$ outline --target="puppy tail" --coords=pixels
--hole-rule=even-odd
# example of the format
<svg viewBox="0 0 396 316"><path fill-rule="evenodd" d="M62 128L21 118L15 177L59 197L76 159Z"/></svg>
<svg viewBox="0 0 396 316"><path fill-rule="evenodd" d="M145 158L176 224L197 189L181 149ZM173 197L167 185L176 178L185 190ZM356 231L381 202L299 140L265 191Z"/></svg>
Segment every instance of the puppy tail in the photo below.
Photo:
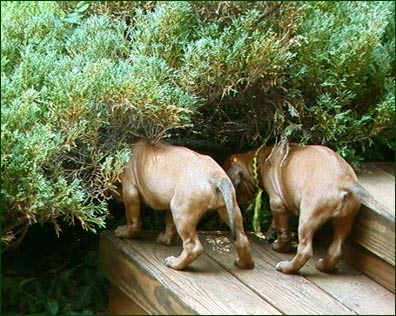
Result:
<svg viewBox="0 0 396 316"><path fill-rule="evenodd" d="M236 237L235 227L234 212L234 199L234 188L231 182L228 178L222 178L218 184L217 185L217 186L221 193L223 197L225 204L229 221L229 226L231 230L232 236L232 237L235 241Z"/></svg>
<svg viewBox="0 0 396 316"><path fill-rule="evenodd" d="M353 183L353 185L349 186L348 189L360 198L362 204L374 210L378 211L385 216L394 221L395 217L393 213L386 207L375 199L365 188L358 183Z"/></svg>

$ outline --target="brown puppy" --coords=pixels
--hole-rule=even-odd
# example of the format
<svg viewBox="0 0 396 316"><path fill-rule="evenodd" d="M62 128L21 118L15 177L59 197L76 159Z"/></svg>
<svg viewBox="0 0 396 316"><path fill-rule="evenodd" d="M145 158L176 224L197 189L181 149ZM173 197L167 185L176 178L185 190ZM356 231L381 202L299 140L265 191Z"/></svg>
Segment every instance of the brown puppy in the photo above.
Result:
<svg viewBox="0 0 396 316"><path fill-rule="evenodd" d="M239 203L251 200L257 190L253 174L253 161L256 154L259 181L259 185L268 193L273 219L270 229L276 228L277 239L273 244L273 249L280 252L286 252L291 250L291 239L288 222L290 215L299 215L298 237L299 241L297 253L291 261L283 261L276 264L276 269L285 273L295 273L312 257L312 238L317 229L328 219L333 219L334 236L325 258L318 260L316 268L321 271L327 272L333 270L341 255L343 242L351 230L354 219L360 208L361 202L370 206L383 209L384 207L374 200L370 194L359 184L355 172L345 160L329 148L322 146L304 146L295 144L274 146L266 146L257 151L251 151L241 154L233 155L226 160L224 167L237 190L237 198Z"/></svg>
<svg viewBox="0 0 396 316"><path fill-rule="evenodd" d="M212 209L217 211L220 216L230 227L234 237L238 258L235 263L238 267L249 269L254 267L254 262L251 257L250 246L244 231L241 213L236 200L235 190L230 180L223 169L211 158L197 153L184 147L175 146L162 142L152 146L146 140L141 140L131 146L132 156L120 178L121 182L121 196L125 205L127 224L116 229L115 234L122 238L132 238L137 237L141 229L140 204L144 202L156 210L167 210L165 231L158 236L157 242L168 245L175 243L178 233L183 242L183 250L179 257L172 256L165 258L165 264L174 269L183 269L196 259L204 250L198 238L196 228L199 220L205 212Z"/></svg>

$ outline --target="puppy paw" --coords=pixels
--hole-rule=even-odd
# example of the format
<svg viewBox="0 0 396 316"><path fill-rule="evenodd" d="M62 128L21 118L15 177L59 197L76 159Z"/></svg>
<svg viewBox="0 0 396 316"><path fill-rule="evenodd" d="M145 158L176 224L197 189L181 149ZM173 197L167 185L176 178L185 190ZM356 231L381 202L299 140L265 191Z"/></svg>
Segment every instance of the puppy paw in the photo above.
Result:
<svg viewBox="0 0 396 316"><path fill-rule="evenodd" d="M242 262L239 258L235 260L234 263L238 268L245 269L253 269L255 265L255 263L252 259Z"/></svg>
<svg viewBox="0 0 396 316"><path fill-rule="evenodd" d="M115 235L120 238L136 238L140 235L140 231L134 230L131 226L125 225L121 225L123 226L119 226L115 231Z"/></svg>
<svg viewBox="0 0 396 316"><path fill-rule="evenodd" d="M335 265L336 264L332 265L325 259L322 258L318 260L315 266L317 270L318 270L325 273L329 273L334 271L334 267Z"/></svg>
<svg viewBox="0 0 396 316"><path fill-rule="evenodd" d="M287 270L287 267L289 263L289 261L281 261L277 263L275 267L277 271L279 271L285 273L292 273Z"/></svg>
<svg viewBox="0 0 396 316"><path fill-rule="evenodd" d="M288 240L280 240L278 239L274 241L272 245L273 250L274 250L281 253L286 253L291 251L292 249L292 245L290 241Z"/></svg>
<svg viewBox="0 0 396 316"><path fill-rule="evenodd" d="M167 266L172 268L174 264L174 262L176 258L177 257L171 256L167 257L164 260L164 264Z"/></svg>
<svg viewBox="0 0 396 316"><path fill-rule="evenodd" d="M169 256L164 259L164 263L166 266L176 270L180 270L184 268L184 266L180 266L177 262L177 260L178 258L174 256Z"/></svg>
<svg viewBox="0 0 396 316"><path fill-rule="evenodd" d="M157 243L169 246L175 245L177 242L177 236L170 236L163 232L159 234L156 240Z"/></svg>

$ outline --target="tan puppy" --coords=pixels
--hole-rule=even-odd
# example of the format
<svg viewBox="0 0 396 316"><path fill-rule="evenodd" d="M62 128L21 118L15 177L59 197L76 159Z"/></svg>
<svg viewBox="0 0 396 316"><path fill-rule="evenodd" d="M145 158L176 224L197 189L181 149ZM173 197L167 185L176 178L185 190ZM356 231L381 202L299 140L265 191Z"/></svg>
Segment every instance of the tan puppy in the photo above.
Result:
<svg viewBox="0 0 396 316"><path fill-rule="evenodd" d="M162 244L171 245L177 240L177 232L183 241L183 250L179 257L170 256L165 259L165 264L174 269L184 269L203 252L203 248L198 238L196 227L203 214L209 210L216 210L220 216L230 227L234 237L238 258L235 263L238 267L249 269L254 267L254 262L251 257L250 246L244 231L243 222L240 210L237 204L234 187L225 172L212 158L197 153L184 147L175 146L162 142L152 145L143 139L132 145L132 157L120 177L122 198L125 205L127 224L116 229L115 234L122 238L132 238L137 237L141 229L140 204L145 203L155 210L169 210L166 215L166 230L158 236L157 241Z"/></svg>
<svg viewBox="0 0 396 316"><path fill-rule="evenodd" d="M291 239L288 222L291 215L299 215L298 237L299 241L297 253L291 261L283 261L276 264L276 269L285 273L296 273L311 257L313 253L312 244L313 235L322 224L329 219L333 219L334 236L325 258L318 260L316 268L321 271L328 272L334 268L342 253L342 245L351 230L354 219L360 208L361 202L370 206L383 209L359 183L355 172L345 160L329 148L322 146L304 146L295 144L274 146L267 146L257 151L251 151L241 154L233 155L226 160L224 167L237 190L237 198L239 203L251 200L257 191L253 175L253 157L257 155L257 164L259 179L259 185L268 193L273 217L271 228L276 228L277 238L273 245L273 249L280 252L286 252L291 250Z"/></svg>

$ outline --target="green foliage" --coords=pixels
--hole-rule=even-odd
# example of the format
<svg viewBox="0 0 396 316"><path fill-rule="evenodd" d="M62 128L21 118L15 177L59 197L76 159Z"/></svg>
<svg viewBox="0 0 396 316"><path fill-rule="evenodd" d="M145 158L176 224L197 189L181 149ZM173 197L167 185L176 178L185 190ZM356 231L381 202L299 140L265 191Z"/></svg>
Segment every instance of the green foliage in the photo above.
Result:
<svg viewBox="0 0 396 316"><path fill-rule="evenodd" d="M2 287L3 297L7 304L4 308L16 308L20 315L28 311L33 314L38 315L94 315L96 312L92 310L99 309L104 311L107 301L103 287L108 284L104 276L97 271L96 266L86 266L86 262L64 271L55 277L4 277L2 280Z"/></svg>
<svg viewBox="0 0 396 316"><path fill-rule="evenodd" d="M326 144L338 151L352 163L370 155L370 146L377 144L394 149L394 98L395 52L394 3L373 1L327 2L247 1L109 2L3 2L1 6L2 145L1 154L3 183L1 196L4 207L2 241L7 245L17 244L33 222L52 222L59 234L59 221L78 222L89 231L104 227L107 213L105 198L129 157L127 142L137 135L150 138L153 143L166 136L189 137L223 143L235 151L257 146L264 142L274 141L283 135L294 141Z"/></svg>
<svg viewBox="0 0 396 316"><path fill-rule="evenodd" d="M194 28L198 25L194 18L191 6L188 2L178 1L176 2L170 2L162 5L158 5L153 12L147 13L141 8L137 8L133 21L133 26L130 33L132 45L131 54L131 58L138 56L153 56L161 58L168 66L174 69L179 67L184 53L184 45L192 39L195 33Z"/></svg>
<svg viewBox="0 0 396 316"><path fill-rule="evenodd" d="M197 40L193 41L186 46L181 69L181 86L185 89L203 97L209 102L221 99L226 96L233 96L246 89L257 81L269 84L279 81L284 74L285 68L292 55L284 49L280 41L270 29L261 29L257 22L261 13L253 9L234 19L230 26L224 27L215 22L205 24L198 29Z"/></svg>
<svg viewBox="0 0 396 316"><path fill-rule="evenodd" d="M101 170L102 161L111 156L125 162L127 158L121 144L114 143L113 152L104 151L101 132L108 123L106 108L100 106L98 101L107 88L102 69L111 62L110 55L118 52L113 45L118 44L121 52L127 43L118 41L123 37L114 38L125 29L120 22L114 23L108 18L87 19L82 29L75 29L68 23L62 22L57 12L45 12L40 3L26 3L18 7L19 13L24 19L14 20L14 3L2 3L2 42L7 48L2 53L2 96L1 155L3 184L2 189L2 201L5 209L2 214L3 234L10 245L20 242L31 224L37 222L53 222L57 233L61 232L58 218L74 224L77 218L83 228L95 231L95 227L104 227L107 210L105 202L94 201L96 191L109 189L109 182ZM84 51L76 49L81 45L81 33L85 34L95 28L95 45ZM18 50L10 50L8 45L11 41ZM40 14L30 16L32 11ZM120 172L120 168L114 172Z"/></svg>
<svg viewBox="0 0 396 316"><path fill-rule="evenodd" d="M297 30L299 44L294 47L296 58L291 70L291 81L292 89L296 89L301 102L299 109L306 139L310 142L321 143L331 145L347 158L353 161L360 159L355 150L370 145L373 137L383 132L381 141L390 144L394 138L389 133L394 124L394 104L383 99L394 100L394 93L388 86L394 84L394 3L386 2L352 2L312 2L304 5L304 16ZM383 120L376 120L378 115Z"/></svg>
<svg viewBox="0 0 396 316"><path fill-rule="evenodd" d="M80 1L72 12L64 16L62 20L63 21L74 24L80 24L81 20L84 16L86 12L89 7L89 5L88 1Z"/></svg>
<svg viewBox="0 0 396 316"><path fill-rule="evenodd" d="M78 237L70 241L51 238L45 229L34 236L30 235L15 253L9 252L3 258L12 264L2 269L2 305L1 309L2 315L24 315L28 314L41 315L93 315L104 314L107 306L107 292L109 283L97 269L97 238L86 234L73 235ZM39 249L31 246L42 238L46 238L46 247ZM55 246L50 244L56 240L58 250L47 250ZM71 238L69 230L62 238L66 235Z"/></svg>

